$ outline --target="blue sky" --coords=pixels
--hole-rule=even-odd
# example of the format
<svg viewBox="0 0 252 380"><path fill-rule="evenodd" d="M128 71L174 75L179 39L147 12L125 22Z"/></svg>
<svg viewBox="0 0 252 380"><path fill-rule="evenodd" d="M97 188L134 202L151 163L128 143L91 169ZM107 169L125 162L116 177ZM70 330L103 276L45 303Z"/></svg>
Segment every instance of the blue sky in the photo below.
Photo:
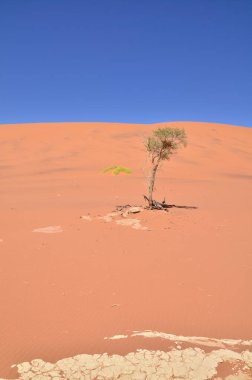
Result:
<svg viewBox="0 0 252 380"><path fill-rule="evenodd" d="M178 120L207 121L252 126L252 0L0 0L0 123L42 122L49 121L101 121L147 123Z"/></svg>

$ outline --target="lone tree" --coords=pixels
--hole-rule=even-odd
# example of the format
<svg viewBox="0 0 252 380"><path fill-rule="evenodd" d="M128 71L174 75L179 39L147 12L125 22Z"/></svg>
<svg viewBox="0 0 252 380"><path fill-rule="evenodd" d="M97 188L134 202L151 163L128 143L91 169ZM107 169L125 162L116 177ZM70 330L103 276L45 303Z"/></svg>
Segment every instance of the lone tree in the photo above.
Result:
<svg viewBox="0 0 252 380"><path fill-rule="evenodd" d="M175 153L179 148L183 146L185 147L187 143L187 138L184 129L174 128L159 128L153 132L152 136L148 137L146 144L146 148L150 155L151 159L152 168L148 186L148 199L146 196L150 208L162 208L162 204L153 200L153 195L154 187L156 176L157 171L161 162L170 159L171 155Z"/></svg>

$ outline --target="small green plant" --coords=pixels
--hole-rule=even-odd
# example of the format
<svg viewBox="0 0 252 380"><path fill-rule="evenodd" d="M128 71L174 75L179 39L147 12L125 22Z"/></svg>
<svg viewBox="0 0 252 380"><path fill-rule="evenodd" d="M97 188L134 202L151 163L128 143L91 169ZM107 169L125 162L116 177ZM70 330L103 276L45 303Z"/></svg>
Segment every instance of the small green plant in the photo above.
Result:
<svg viewBox="0 0 252 380"><path fill-rule="evenodd" d="M104 169L103 168L103 173L112 173L113 175L117 175L121 173L131 174L132 172L132 170L128 168L118 165L115 165L108 167Z"/></svg>
<svg viewBox="0 0 252 380"><path fill-rule="evenodd" d="M153 132L152 136L148 137L146 144L146 148L150 156L152 168L148 186L148 199L149 207L152 208L153 206L153 193L156 176L157 171L161 162L165 160L169 160L172 154L176 153L179 147L187 145L187 137L184 129L172 128L159 128Z"/></svg>

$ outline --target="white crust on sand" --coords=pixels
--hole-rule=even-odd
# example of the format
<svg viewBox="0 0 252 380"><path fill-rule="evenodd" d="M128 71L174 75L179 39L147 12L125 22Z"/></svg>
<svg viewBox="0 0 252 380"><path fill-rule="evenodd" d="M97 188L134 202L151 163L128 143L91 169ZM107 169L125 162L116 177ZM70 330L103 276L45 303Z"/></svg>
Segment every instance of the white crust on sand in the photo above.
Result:
<svg viewBox="0 0 252 380"><path fill-rule="evenodd" d="M187 348L183 350L172 349L170 352L141 350L130 353L125 356L104 354L98 355L79 355L60 360L54 364L37 359L30 362L25 362L17 365L20 380L51 380L70 379L68 380L95 379L103 380L107 379L136 380L178 379L193 380L203 380L210 379L217 375L217 368L220 363L226 362L231 364L239 362L243 369L243 373L237 370L236 374L231 374L232 379L237 379L249 380L252 366L252 352L246 351L240 353L225 349L214 350L208 353L199 348ZM230 375L224 379L228 380Z"/></svg>

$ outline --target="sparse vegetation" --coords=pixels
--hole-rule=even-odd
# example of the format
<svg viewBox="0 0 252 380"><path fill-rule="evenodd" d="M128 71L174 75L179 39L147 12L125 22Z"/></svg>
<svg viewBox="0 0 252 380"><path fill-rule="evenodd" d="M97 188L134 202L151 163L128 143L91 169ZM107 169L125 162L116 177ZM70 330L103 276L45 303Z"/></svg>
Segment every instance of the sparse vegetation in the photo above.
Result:
<svg viewBox="0 0 252 380"><path fill-rule="evenodd" d="M184 129L174 128L159 128L153 132L152 136L148 137L146 144L146 148L149 154L151 159L151 163L152 167L148 185L148 197L144 197L146 198L149 204L149 208L158 208L162 209L162 202L160 203L153 200L153 194L156 176L159 166L162 161L169 160L172 155L177 152L178 148L187 146L187 137ZM165 205L164 201L163 205Z"/></svg>
<svg viewBox="0 0 252 380"><path fill-rule="evenodd" d="M118 165L113 165L108 167L103 170L103 173L107 173L109 172L115 175L117 175L121 173L131 174L132 172L132 170L128 168Z"/></svg>

